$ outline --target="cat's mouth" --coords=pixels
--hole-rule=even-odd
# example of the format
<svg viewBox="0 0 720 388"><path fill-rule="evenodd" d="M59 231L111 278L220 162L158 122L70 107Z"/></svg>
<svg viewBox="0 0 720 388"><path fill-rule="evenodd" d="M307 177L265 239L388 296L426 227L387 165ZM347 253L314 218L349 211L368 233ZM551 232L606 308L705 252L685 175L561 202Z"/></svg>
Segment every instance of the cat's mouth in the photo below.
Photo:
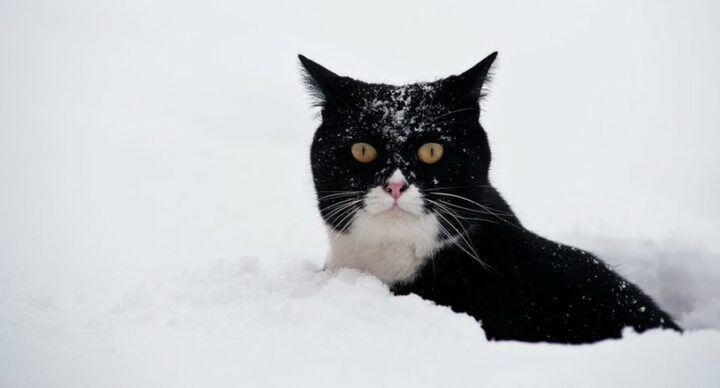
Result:
<svg viewBox="0 0 720 388"><path fill-rule="evenodd" d="M399 204L395 203L392 207L388 209L381 213L382 214L388 217L392 218L396 218L410 216L414 216L416 215L409 211L402 208Z"/></svg>
<svg viewBox="0 0 720 388"><path fill-rule="evenodd" d="M424 214L424 202L420 193L417 187L413 185L409 185L401 195L394 196L382 187L376 187L368 191L363 200L364 210L371 214L382 216L389 218L399 218L419 216Z"/></svg>
<svg viewBox="0 0 720 388"><path fill-rule="evenodd" d="M419 216L424 214L425 202L418 186L407 181L401 171L397 168L385 183L370 188L364 196L362 201L364 210L372 215L381 215L387 218L406 218L412 216Z"/></svg>

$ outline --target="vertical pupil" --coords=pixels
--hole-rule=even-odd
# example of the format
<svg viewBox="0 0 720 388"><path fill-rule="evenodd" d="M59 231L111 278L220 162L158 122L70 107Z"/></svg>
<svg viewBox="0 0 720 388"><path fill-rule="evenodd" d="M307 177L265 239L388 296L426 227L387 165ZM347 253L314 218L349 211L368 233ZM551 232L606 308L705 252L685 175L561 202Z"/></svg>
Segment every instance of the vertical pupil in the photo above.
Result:
<svg viewBox="0 0 720 388"><path fill-rule="evenodd" d="M432 145L430 148L430 156L433 157L434 155L434 148Z"/></svg>
<svg viewBox="0 0 720 388"><path fill-rule="evenodd" d="M362 146L362 151L361 149L362 156L365 156L366 147L364 146Z"/></svg>

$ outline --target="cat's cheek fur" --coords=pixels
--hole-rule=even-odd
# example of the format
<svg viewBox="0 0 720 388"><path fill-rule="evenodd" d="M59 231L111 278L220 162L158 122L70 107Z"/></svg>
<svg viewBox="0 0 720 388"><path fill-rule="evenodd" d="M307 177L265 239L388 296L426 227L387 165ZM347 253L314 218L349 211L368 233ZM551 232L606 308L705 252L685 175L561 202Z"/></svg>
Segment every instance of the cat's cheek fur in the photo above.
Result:
<svg viewBox="0 0 720 388"><path fill-rule="evenodd" d="M363 200L364 210L373 215L377 215L388 210L392 208L394 204L394 200L384 191L382 187L378 186L368 191Z"/></svg>
<svg viewBox="0 0 720 388"><path fill-rule="evenodd" d="M397 217L392 217L385 214L373 214L361 209L347 233L339 233L329 227L328 231L331 244L326 269L352 268L370 273L388 285L408 282L413 280L424 263L432 257L445 244L439 238L439 230L438 221L433 214L425 214L418 216L410 214L403 214Z"/></svg>
<svg viewBox="0 0 720 388"><path fill-rule="evenodd" d="M416 185L410 185L403 194L397 200L399 208L403 210L413 214L417 216L422 216L425 212L425 203L419 190Z"/></svg>

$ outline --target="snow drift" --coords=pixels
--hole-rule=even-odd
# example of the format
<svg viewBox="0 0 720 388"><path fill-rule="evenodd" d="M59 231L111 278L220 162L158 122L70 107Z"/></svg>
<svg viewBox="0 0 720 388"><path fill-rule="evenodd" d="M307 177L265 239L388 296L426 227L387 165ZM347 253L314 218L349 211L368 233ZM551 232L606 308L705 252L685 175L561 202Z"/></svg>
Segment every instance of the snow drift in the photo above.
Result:
<svg viewBox="0 0 720 388"><path fill-rule="evenodd" d="M319 271L318 263L293 261L270 263L251 257L218 263L156 281L121 287L96 286L67 299L48 296L2 301L4 319L0 325L0 385L5 386L120 386L359 386L548 386L571 385L594 386L711 386L717 383L717 366L720 362L720 332L716 330L691 330L683 335L667 331L652 331L639 336L628 329L623 339L582 346L488 342L475 319L413 296L392 297L386 287L371 276L349 270L331 274ZM717 329L717 294L713 295L715 310L701 306L664 304L685 311L680 320L682 324L713 321ZM682 284L666 287L661 295L687 292ZM694 290L715 287L696 278Z"/></svg>

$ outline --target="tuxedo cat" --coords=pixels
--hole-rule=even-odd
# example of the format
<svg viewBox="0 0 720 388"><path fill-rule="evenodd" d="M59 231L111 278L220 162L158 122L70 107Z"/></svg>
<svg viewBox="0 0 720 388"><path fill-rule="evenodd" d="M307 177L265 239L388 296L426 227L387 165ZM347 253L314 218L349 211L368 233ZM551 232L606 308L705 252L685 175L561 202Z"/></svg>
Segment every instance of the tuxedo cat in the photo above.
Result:
<svg viewBox="0 0 720 388"><path fill-rule="evenodd" d="M590 253L545 239L524 228L488 178L491 155L486 134L479 122L481 100L496 53L491 54L466 72L432 82L396 86L368 83L338 75L301 55L305 81L321 112L322 122L315 134L311 148L311 164L320 213L326 224L331 244L325 269L352 268L368 272L385 282L395 294L413 293L479 319L488 339L582 343L620 337L624 326L640 332L654 328L681 329L653 300Z"/></svg>

